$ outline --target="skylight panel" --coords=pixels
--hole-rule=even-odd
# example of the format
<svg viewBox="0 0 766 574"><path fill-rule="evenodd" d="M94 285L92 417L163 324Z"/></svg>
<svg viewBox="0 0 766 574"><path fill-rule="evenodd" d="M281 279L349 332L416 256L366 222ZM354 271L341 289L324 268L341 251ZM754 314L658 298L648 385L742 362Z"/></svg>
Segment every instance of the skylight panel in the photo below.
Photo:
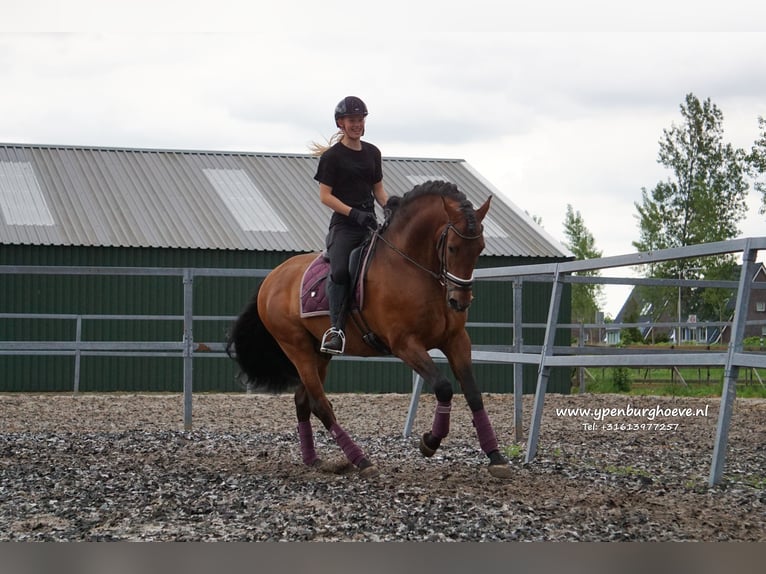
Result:
<svg viewBox="0 0 766 574"><path fill-rule="evenodd" d="M203 169L204 174L243 231L274 232L287 232L288 228L267 200L263 193L258 189L244 170L238 169Z"/></svg>
<svg viewBox="0 0 766 574"><path fill-rule="evenodd" d="M30 226L52 226L56 224L50 211L32 166L30 162L16 162L0 161L0 211L7 225Z"/></svg>

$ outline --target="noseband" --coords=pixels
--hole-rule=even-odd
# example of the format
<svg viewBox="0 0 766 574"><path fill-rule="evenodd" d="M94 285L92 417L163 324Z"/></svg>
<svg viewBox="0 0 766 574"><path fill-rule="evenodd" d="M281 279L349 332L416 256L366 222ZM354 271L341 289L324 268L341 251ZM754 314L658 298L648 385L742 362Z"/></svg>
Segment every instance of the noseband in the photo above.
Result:
<svg viewBox="0 0 766 574"><path fill-rule="evenodd" d="M468 236L462 233L450 222L446 226L437 243L437 251L439 252L440 264L440 283L446 287L448 283L458 290L467 291L471 290L474 280L474 275L467 279L459 277L448 271L446 256L447 243L446 239L449 232L451 230L462 239L469 240L475 240L480 238L481 234L472 236Z"/></svg>

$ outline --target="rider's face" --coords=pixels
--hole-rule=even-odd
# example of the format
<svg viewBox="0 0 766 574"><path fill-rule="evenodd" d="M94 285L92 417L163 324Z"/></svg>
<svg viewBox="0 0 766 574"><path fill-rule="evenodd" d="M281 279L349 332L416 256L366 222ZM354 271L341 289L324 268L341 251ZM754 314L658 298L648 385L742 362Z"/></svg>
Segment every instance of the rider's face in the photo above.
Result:
<svg viewBox="0 0 766 574"><path fill-rule="evenodd" d="M355 115L345 116L338 119L338 125L345 135L351 138L356 139L361 138L364 133L365 123L365 116L361 115Z"/></svg>

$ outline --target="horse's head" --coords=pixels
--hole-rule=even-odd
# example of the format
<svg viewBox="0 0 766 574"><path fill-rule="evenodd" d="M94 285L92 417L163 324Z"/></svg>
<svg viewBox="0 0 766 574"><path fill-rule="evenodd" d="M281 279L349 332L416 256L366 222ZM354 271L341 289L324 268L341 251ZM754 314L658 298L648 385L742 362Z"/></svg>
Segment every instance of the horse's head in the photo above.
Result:
<svg viewBox="0 0 766 574"><path fill-rule="evenodd" d="M459 203L444 197L444 204L448 217L448 223L444 226L437 243L437 250L439 255L441 271L441 278L446 287L447 302L451 309L461 312L466 311L472 302L473 273L480 254L485 247L482 222L489 209L491 200L491 195L480 208L474 211L467 201Z"/></svg>
<svg viewBox="0 0 766 574"><path fill-rule="evenodd" d="M443 181L428 181L415 187L399 200L390 198L386 221L381 232L381 238L394 252L441 283L445 287L447 303L451 309L460 312L467 310L472 300L473 272L479 256L484 247L482 222L489 209L491 196L477 211L455 184Z"/></svg>

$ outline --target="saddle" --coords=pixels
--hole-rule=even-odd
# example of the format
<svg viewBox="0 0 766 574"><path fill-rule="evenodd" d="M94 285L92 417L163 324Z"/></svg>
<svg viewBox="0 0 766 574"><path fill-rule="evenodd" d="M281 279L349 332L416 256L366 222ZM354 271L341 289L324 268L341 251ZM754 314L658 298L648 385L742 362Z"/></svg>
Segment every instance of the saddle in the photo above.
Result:
<svg viewBox="0 0 766 574"><path fill-rule="evenodd" d="M374 252L377 235L373 234L370 239L352 251L349 258L349 271L352 281L347 309L350 315L363 334L365 342L381 353L390 354L390 351L367 326L361 316L364 302L364 293L365 277L368 270L368 266ZM300 318L305 318L321 316L329 316L329 303L326 293L325 284L330 272L330 264L326 252L322 252L311 262L304 272L301 280L300 293Z"/></svg>

